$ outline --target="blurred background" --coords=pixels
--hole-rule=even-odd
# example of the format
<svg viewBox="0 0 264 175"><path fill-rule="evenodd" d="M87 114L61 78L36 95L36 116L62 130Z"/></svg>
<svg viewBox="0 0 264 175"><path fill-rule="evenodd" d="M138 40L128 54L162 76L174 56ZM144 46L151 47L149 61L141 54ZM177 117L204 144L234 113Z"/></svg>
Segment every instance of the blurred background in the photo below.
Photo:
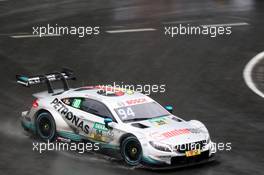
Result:
<svg viewBox="0 0 264 175"><path fill-rule="evenodd" d="M189 174L262 174L264 165L263 140L264 121L263 116L263 99L253 93L246 85L243 79L243 69L250 59L263 50L264 28L264 1L258 0L154 0L99 0L0 0L0 73L1 77L0 92L0 136L0 174L92 174L104 175L121 174ZM32 99L31 94L40 91L45 90L45 86L28 88L18 86L15 82L15 75L20 73L28 75L42 74L56 70L60 70L64 66L74 70L79 81L71 82L72 87L99 84L110 84L115 81L127 84L166 84L166 92L149 95L162 104L170 104L174 106L174 114L187 120L198 119L205 123L211 134L212 141L221 142L232 142L232 151L219 152L219 157L216 163L195 167L163 172L153 172L143 169L130 169L107 157L90 153L81 155L75 153L61 152L49 152L41 154L32 151L32 143L33 139L23 132L19 122L20 113L30 107ZM213 38L201 35L177 36L173 38L164 35L164 26L174 26L179 24L198 26L220 24L232 25L232 34ZM58 36L36 37L32 36L32 27L39 26L46 26L47 24L65 26L100 26L100 34L95 36L87 36L83 38L76 36ZM151 31L117 33L113 34L106 32L114 30L139 29L143 28L156 29Z"/></svg>

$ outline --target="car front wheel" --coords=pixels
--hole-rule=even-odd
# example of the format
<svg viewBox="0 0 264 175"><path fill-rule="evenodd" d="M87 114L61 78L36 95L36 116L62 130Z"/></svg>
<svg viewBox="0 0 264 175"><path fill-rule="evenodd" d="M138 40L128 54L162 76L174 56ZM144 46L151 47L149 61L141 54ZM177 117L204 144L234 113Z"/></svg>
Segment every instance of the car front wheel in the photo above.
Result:
<svg viewBox="0 0 264 175"><path fill-rule="evenodd" d="M126 138L122 141L121 148L121 154L124 160L127 164L131 166L135 166L140 164L142 159L142 148L140 143L136 137L134 136L130 136Z"/></svg>

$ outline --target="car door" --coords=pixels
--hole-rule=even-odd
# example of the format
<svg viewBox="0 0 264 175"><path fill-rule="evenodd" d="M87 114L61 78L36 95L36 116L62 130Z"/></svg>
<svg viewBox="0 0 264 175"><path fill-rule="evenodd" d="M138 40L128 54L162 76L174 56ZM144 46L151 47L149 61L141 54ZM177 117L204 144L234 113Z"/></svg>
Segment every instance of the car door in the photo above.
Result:
<svg viewBox="0 0 264 175"><path fill-rule="evenodd" d="M61 110L60 114L61 112L62 117L66 122L73 130L75 133L89 138L92 133L92 128L97 117L95 115L88 113L81 108L84 100L84 98L80 97L71 97L69 98L65 98L61 99L61 100L65 106L65 108Z"/></svg>
<svg viewBox="0 0 264 175"><path fill-rule="evenodd" d="M109 109L101 102L93 99L85 98L82 102L80 108L82 110L86 112L88 117L92 117L93 122L91 127L90 128L90 132L89 136L91 140L99 142L109 143L110 142L114 139L113 129L105 127L104 120L106 118L110 118L114 121L115 121Z"/></svg>

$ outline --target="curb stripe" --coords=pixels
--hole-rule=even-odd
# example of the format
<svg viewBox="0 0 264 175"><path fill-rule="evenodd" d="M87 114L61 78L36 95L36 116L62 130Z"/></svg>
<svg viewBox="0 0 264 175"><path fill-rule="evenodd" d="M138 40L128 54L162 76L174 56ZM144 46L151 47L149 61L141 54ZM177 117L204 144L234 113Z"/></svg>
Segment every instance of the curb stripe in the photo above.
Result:
<svg viewBox="0 0 264 175"><path fill-rule="evenodd" d="M243 72L243 76L246 83L249 88L255 93L261 97L264 98L264 93L259 90L256 86L257 85L253 82L252 75L252 70L254 69L255 65L257 65L260 61L264 59L264 51L258 54L250 60L246 66L245 67Z"/></svg>

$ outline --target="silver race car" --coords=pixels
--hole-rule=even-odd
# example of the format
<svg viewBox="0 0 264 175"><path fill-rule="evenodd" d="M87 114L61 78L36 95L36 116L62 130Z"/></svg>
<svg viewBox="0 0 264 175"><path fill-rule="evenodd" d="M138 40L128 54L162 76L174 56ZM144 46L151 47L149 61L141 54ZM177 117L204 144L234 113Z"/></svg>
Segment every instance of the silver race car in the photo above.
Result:
<svg viewBox="0 0 264 175"><path fill-rule="evenodd" d="M215 145L211 140L207 129L201 122L196 120L186 121L172 114L173 106L167 106L163 107L158 103L144 94L127 89L105 86L90 86L70 89L66 80L75 79L72 72L68 68L62 71L39 76L28 77L21 75L16 76L17 82L25 86L29 86L37 84L46 83L49 91L33 94L35 99L30 110L22 112L21 123L25 130L33 132L41 139L45 141L66 140L73 142L86 142L99 143L102 148L116 150L127 164L131 166L136 166L140 164L146 164L153 167L182 166L197 164L207 162L213 159L215 152ZM51 81L62 81L63 85L63 89L58 89L54 90L51 85Z"/></svg>

